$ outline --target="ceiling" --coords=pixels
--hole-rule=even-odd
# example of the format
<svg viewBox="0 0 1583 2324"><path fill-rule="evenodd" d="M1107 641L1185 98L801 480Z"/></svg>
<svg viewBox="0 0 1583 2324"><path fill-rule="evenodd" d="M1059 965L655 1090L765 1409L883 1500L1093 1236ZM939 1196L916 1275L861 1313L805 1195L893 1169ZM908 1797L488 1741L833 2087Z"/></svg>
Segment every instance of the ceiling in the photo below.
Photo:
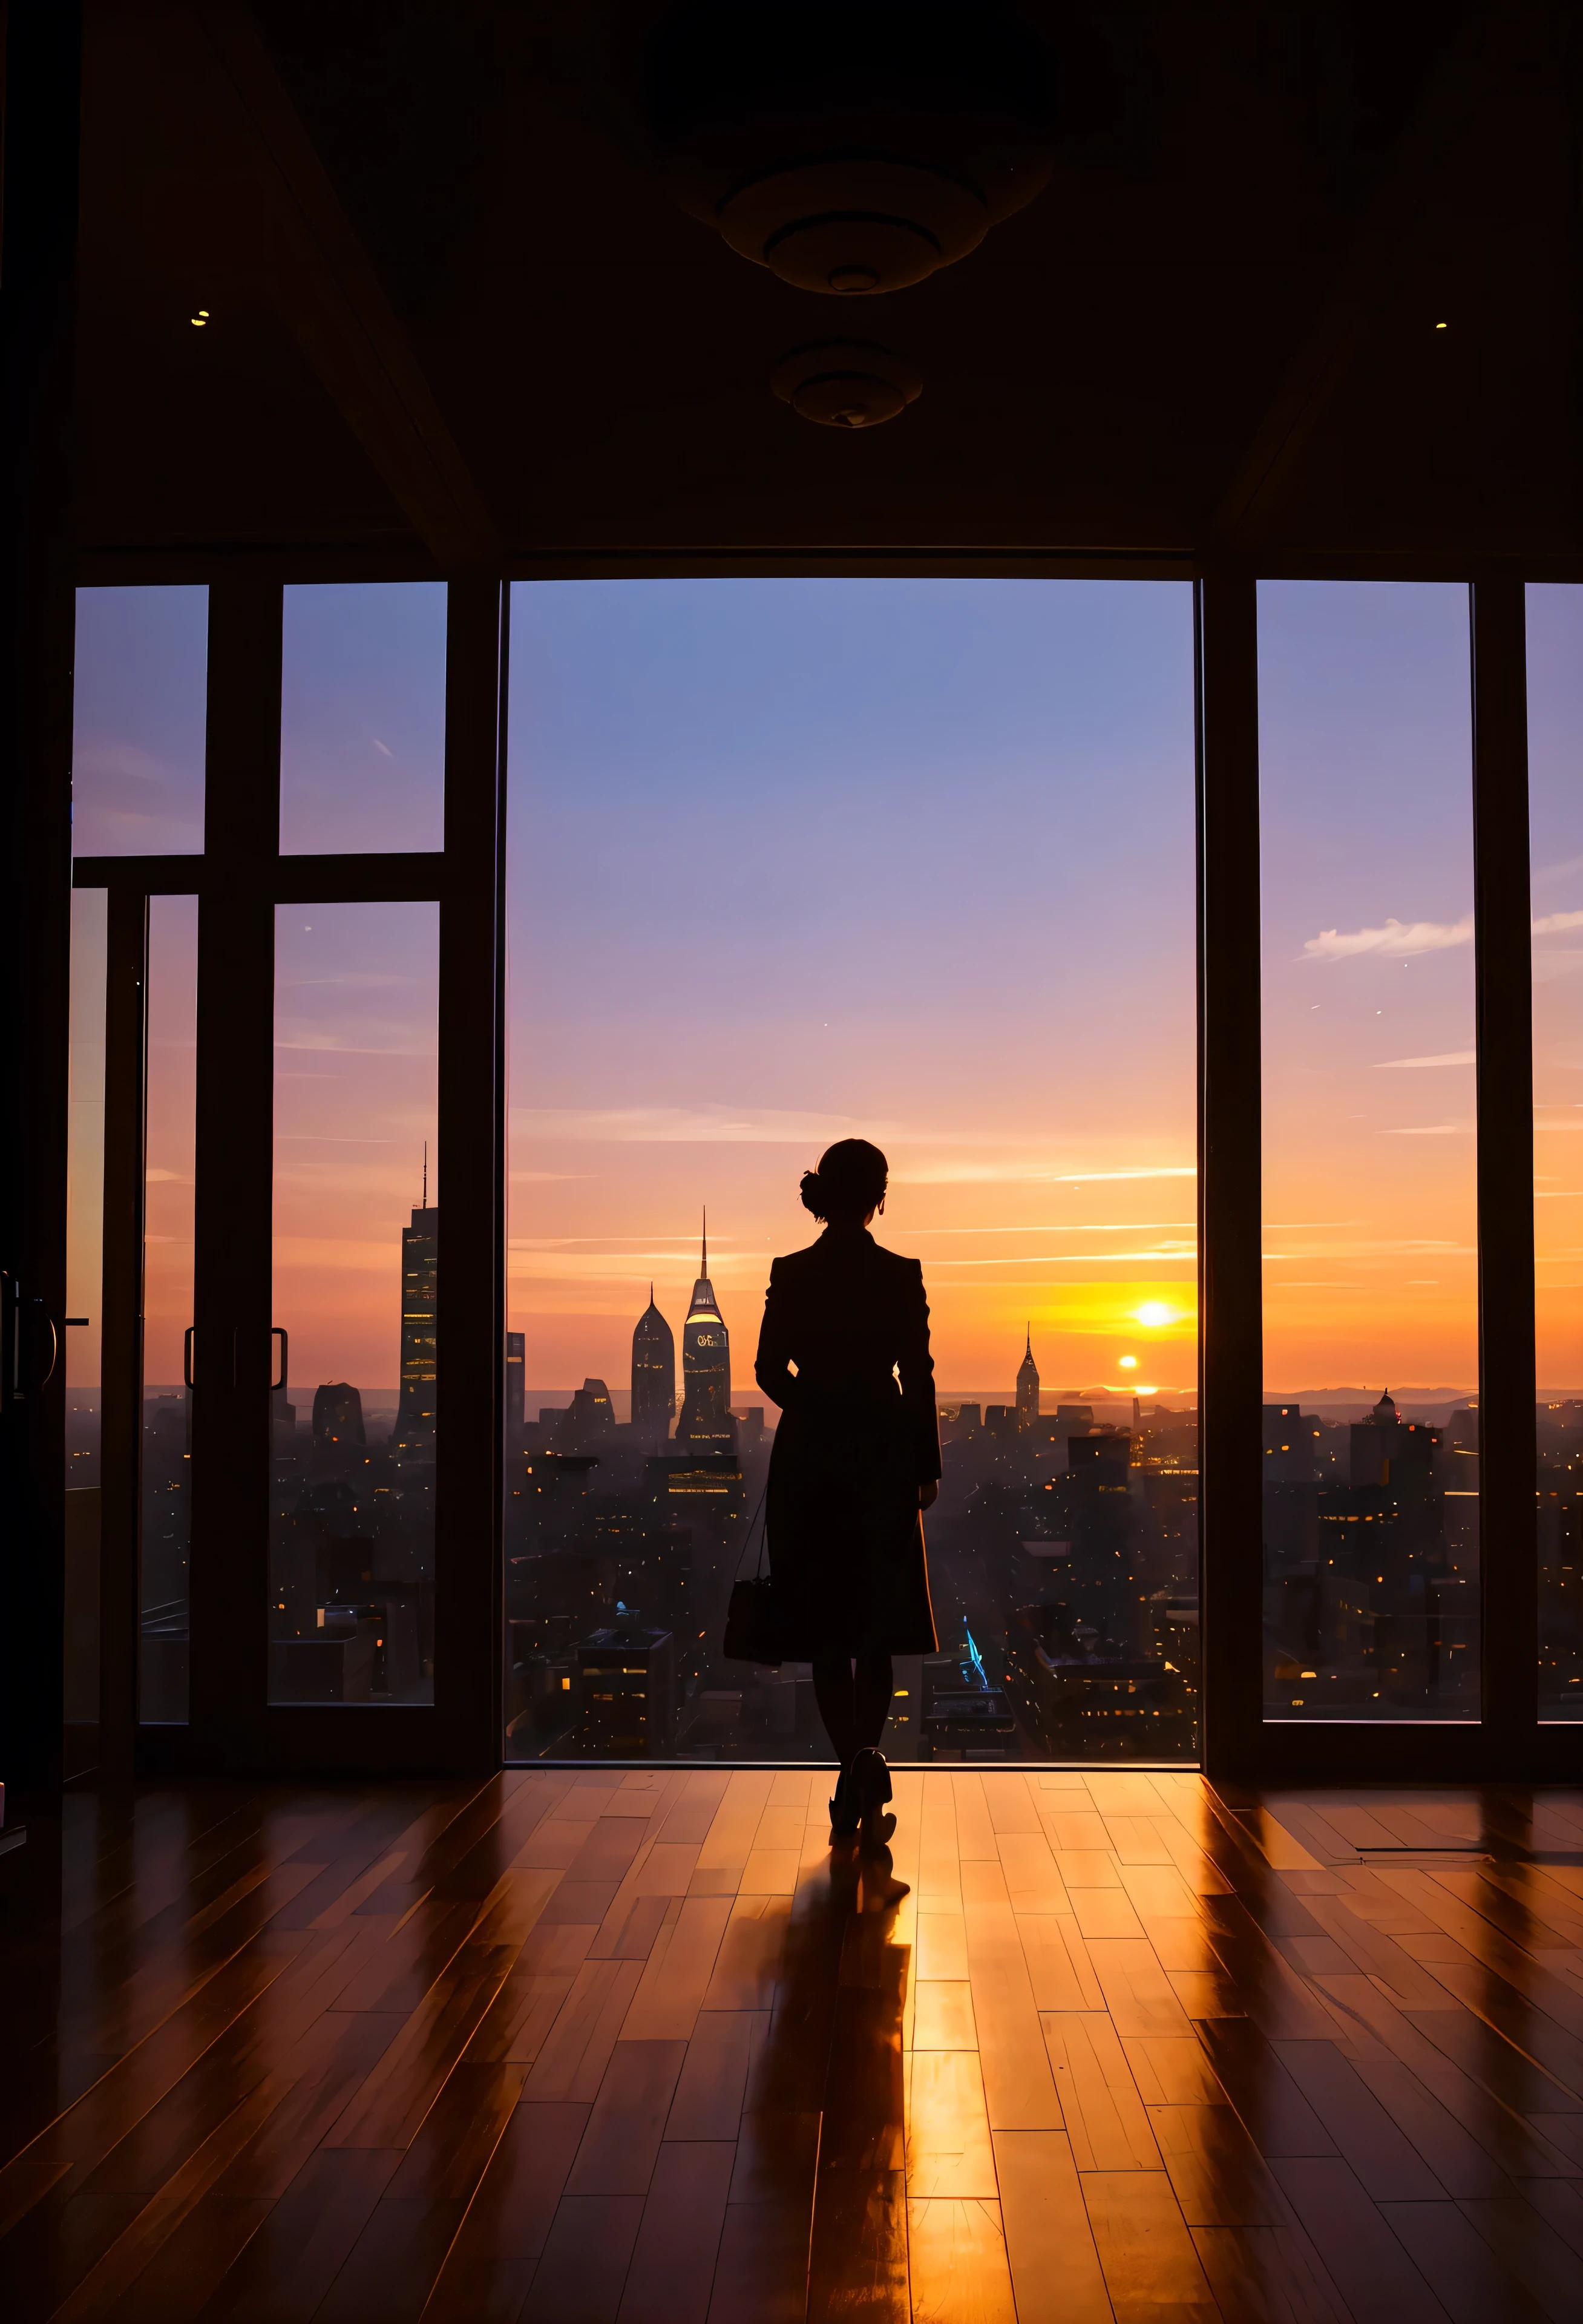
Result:
<svg viewBox="0 0 1583 2324"><path fill-rule="evenodd" d="M643 48L664 8L598 0L508 6L498 0L87 0L79 322L80 543L95 574L266 549L291 564L391 568L623 569L637 561L1035 558L1137 568L1229 554L1284 569L1413 569L1486 556L1569 564L1583 549L1577 459L1579 171L1576 10L1565 5L1080 0L1015 10L1050 48L1063 97L1051 184L971 255L913 288L862 303L861 327L911 359L925 388L900 419L866 434L812 426L770 393L768 374L788 348L851 324L853 304L809 295L744 260L672 200L649 161L638 87Z"/></svg>

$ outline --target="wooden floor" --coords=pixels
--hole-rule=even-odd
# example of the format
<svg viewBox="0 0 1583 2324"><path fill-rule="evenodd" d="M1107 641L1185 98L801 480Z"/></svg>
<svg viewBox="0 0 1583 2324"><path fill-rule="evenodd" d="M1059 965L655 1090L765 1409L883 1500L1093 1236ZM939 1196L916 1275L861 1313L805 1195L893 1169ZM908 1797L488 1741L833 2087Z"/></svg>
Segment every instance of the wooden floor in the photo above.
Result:
<svg viewBox="0 0 1583 2324"><path fill-rule="evenodd" d="M1262 2318L1505 2324L1583 2319L1583 1793L1223 1794L1183 1775L898 1772L892 1854L832 1853L817 1774L512 1771L480 1785L246 1792L195 1786L68 1802L65 1823L1 1862L0 2310L10 2319L467 2319L467 2324L774 2324L808 2318L992 2324Z"/></svg>

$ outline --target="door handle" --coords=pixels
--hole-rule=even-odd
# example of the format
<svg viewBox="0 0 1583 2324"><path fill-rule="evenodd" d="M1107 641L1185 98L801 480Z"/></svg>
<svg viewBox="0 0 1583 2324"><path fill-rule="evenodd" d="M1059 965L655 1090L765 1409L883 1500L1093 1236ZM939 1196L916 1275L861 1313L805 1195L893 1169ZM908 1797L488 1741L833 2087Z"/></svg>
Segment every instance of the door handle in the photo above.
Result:
<svg viewBox="0 0 1583 2324"><path fill-rule="evenodd" d="M287 1384L289 1352L289 1335L285 1327L272 1327L271 1333L272 1340L278 1337L281 1342L281 1363L280 1377L271 1382L272 1393L283 1389Z"/></svg>
<svg viewBox="0 0 1583 2324"><path fill-rule="evenodd" d="M53 1375L60 1356L60 1333L41 1297L24 1294L18 1278L6 1270L0 1284L0 1403L6 1406L23 1402L41 1389ZM34 1332L41 1324L49 1333L49 1359L34 1379L27 1378Z"/></svg>
<svg viewBox="0 0 1583 2324"><path fill-rule="evenodd" d="M194 1326L189 1324L184 1333L182 1366L184 1386L189 1390L193 1389L193 1360Z"/></svg>

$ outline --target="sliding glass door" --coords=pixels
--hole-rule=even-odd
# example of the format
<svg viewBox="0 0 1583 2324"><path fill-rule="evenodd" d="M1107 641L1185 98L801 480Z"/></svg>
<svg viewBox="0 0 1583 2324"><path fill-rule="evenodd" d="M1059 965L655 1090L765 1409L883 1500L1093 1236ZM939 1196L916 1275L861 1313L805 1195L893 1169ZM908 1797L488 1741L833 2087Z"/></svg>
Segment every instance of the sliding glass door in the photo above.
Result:
<svg viewBox="0 0 1583 2324"><path fill-rule="evenodd" d="M79 715L79 828L119 838L106 802L163 761L187 781L187 853L79 853L76 875L88 915L109 896L104 1130L104 1357L78 1434L103 1435L105 1618L99 1747L103 1764L252 1768L465 1765L488 1750L492 1712L492 1545L498 1330L474 1322L497 1268L498 1145L493 1063L498 695L504 641L499 589L461 593L437 583L281 586L251 580L199 592L84 591ZM447 1288L438 1259L442 1163L463 1219L446 1236L462 1283ZM458 718L447 713L460 663L470 699ZM155 699L161 671L187 716Z"/></svg>

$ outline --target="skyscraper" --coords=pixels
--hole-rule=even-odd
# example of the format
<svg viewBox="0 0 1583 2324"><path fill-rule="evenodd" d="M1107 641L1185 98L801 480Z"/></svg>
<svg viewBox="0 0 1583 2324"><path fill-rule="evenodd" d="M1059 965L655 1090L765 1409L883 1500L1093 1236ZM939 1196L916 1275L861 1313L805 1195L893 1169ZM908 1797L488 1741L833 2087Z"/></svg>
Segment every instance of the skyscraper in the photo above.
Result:
<svg viewBox="0 0 1583 2324"><path fill-rule="evenodd" d="M609 1391L603 1379L586 1378L581 1389L574 1392L570 1404L556 1422L552 1449L558 1454L580 1455L591 1452L612 1437L616 1425Z"/></svg>
<svg viewBox="0 0 1583 2324"><path fill-rule="evenodd" d="M409 1443L433 1434L437 1406L437 1207L418 1206L412 1210L410 1227L402 1231L402 1294L400 1399L395 1434L398 1443Z"/></svg>
<svg viewBox="0 0 1583 2324"><path fill-rule="evenodd" d="M507 1332L506 1337L505 1381L505 1421L508 1446L514 1446L520 1443L525 1418L524 1386L525 1382L525 1334Z"/></svg>
<svg viewBox="0 0 1583 2324"><path fill-rule="evenodd" d="M367 1441L359 1390L346 1382L320 1385L315 1391L312 1418L312 1434L316 1447L345 1446L362 1450Z"/></svg>
<svg viewBox="0 0 1583 2324"><path fill-rule="evenodd" d="M1017 1424L1019 1430L1029 1429L1039 1417L1039 1375L1031 1354L1031 1323L1027 1328L1025 1357L1017 1375L1016 1396Z"/></svg>
<svg viewBox="0 0 1583 2324"><path fill-rule="evenodd" d="M734 1427L729 1409L730 1386L729 1335L718 1308L708 1276L705 1213L700 1277L695 1281L683 1336L684 1401L676 1432L677 1442L729 1447L734 1443Z"/></svg>
<svg viewBox="0 0 1583 2324"><path fill-rule="evenodd" d="M632 1425L662 1438L667 1436L676 1407L676 1355L673 1332L655 1303L651 1282L649 1304L635 1327L632 1338L630 1416Z"/></svg>

